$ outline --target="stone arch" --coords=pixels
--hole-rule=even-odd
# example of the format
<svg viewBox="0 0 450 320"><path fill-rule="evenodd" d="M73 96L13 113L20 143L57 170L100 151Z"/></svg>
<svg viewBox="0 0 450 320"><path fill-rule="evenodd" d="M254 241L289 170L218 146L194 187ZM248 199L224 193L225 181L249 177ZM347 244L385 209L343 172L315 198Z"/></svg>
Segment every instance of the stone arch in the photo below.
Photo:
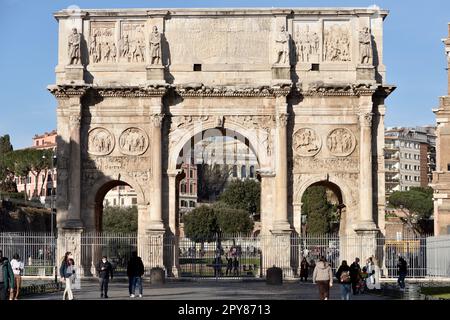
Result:
<svg viewBox="0 0 450 320"><path fill-rule="evenodd" d="M258 161L260 168L274 166L269 162L270 158L264 150L266 149L262 141L258 137L258 129L250 129L246 128L241 125L236 123L231 120L226 119L225 124L223 128L218 128L214 122L215 121L208 121L200 123L197 125L191 126L187 128L177 129L178 130L185 130L185 134L174 144L170 147L168 169L171 170L175 170L177 166L178 157L185 146L192 138L202 134L207 130L216 129L223 132L223 130L230 130L247 139L248 139L250 149L255 155Z"/></svg>
<svg viewBox="0 0 450 320"><path fill-rule="evenodd" d="M114 187L124 185L132 187L135 191L137 195L137 204L139 208L149 204L144 191L140 184L134 179L128 176L120 180L105 176L95 182L89 190L86 205L88 209L88 219L94 220L94 223L88 223L91 227L94 226L95 231L101 231L103 207L103 200L106 194ZM138 214L141 215L141 210L138 210ZM143 228L145 226L139 226L139 228Z"/></svg>
<svg viewBox="0 0 450 320"><path fill-rule="evenodd" d="M350 229L358 214L357 206L356 208L357 203L356 199L349 184L343 179L334 175L330 174L325 175L321 174L317 174L315 175L310 175L304 180L300 179L294 189L294 215L301 215L301 200L303 195L307 188L314 185L325 185L333 191L338 197L339 203L345 206L345 210L342 212L339 231L339 235L348 235L353 232ZM299 221L299 217L294 218L294 227L296 227L295 220ZM337 191L340 194L336 194Z"/></svg>

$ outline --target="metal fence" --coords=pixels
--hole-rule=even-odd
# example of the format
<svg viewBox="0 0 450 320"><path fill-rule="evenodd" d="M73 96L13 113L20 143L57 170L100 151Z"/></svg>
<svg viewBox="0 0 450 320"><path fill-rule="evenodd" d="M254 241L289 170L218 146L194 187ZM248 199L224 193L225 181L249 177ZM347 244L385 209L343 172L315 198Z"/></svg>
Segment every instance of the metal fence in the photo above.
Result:
<svg viewBox="0 0 450 320"><path fill-rule="evenodd" d="M40 276L38 277L54 276L55 268L56 238L49 233L40 233L24 232L22 233L0 233L0 248L3 252L3 256L8 257L10 260L17 253L24 264L23 276Z"/></svg>
<svg viewBox="0 0 450 320"><path fill-rule="evenodd" d="M172 237L154 238L147 235L111 233L82 233L80 263L83 276L94 276L96 272L95 267L103 255L108 256L117 276L125 276L127 264L133 251L137 251L147 266L145 275L148 275L151 267L157 265L166 269L168 277L213 278L251 278L264 277L268 268L274 265L283 267L284 276L290 278L299 277L301 259L306 258L308 262L314 264L322 255L330 263L334 273L344 258L350 264L356 256L362 259L360 263L363 267L369 255L373 254L380 268L380 276L384 278L398 277L397 268L398 257L402 255L408 263L408 278L443 277L450 277L450 236L428 237L415 237L396 239L381 237L372 238L356 237L340 237L336 234L299 236L297 233L287 237L278 237L271 235L252 237L241 235L222 235L210 241L195 242L187 238ZM0 247L3 251L3 255L10 258L17 253L25 263L24 276L54 276L54 265L61 261L59 256L55 262L56 239L48 233L0 233Z"/></svg>
<svg viewBox="0 0 450 320"><path fill-rule="evenodd" d="M442 236L431 237L427 238L427 276L432 277L443 277L450 278L450 235L446 235Z"/></svg>

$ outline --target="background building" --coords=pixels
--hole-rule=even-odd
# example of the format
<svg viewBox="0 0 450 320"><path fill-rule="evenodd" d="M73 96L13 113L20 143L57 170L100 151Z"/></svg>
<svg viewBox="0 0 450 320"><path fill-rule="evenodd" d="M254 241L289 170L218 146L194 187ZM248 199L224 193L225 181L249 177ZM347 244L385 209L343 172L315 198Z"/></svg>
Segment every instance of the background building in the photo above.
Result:
<svg viewBox="0 0 450 320"><path fill-rule="evenodd" d="M111 206L124 207L128 207L137 206L137 195L135 191L132 187L124 185L119 186L115 187L108 192L105 197L103 203L104 207Z"/></svg>
<svg viewBox="0 0 450 320"><path fill-rule="evenodd" d="M434 229L436 235L446 234L450 234L450 72L448 72L448 95L440 98L440 103L439 108L432 111L436 114L437 131L436 129L437 141L436 169L433 173L434 203ZM450 67L450 22L448 26L449 32L449 37L443 40L445 47L445 52L447 57L448 71Z"/></svg>
<svg viewBox="0 0 450 320"><path fill-rule="evenodd" d="M431 126L413 128L401 127L387 128L385 131L385 170L386 192L387 196L396 191L406 191L413 187L427 187L431 182L432 176L431 172L435 169L436 147L436 142L435 128Z"/></svg>
<svg viewBox="0 0 450 320"><path fill-rule="evenodd" d="M47 170L43 170L38 176L36 173L31 171L26 178L20 177L15 177L15 180L18 192L26 192L29 200L33 199L38 199L42 204L51 205L52 188L55 196L57 187L56 170L56 165L53 169ZM32 144L31 148L42 149L49 149L56 150L56 140L57 134L56 130L39 135L37 133L32 139Z"/></svg>

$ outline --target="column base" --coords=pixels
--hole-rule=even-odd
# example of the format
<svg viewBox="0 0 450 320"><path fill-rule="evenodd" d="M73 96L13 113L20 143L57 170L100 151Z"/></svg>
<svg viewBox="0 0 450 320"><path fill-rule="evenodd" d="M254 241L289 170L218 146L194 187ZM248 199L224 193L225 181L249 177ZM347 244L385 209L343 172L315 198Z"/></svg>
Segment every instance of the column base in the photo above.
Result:
<svg viewBox="0 0 450 320"><path fill-rule="evenodd" d="M71 83L69 84L83 85L85 84L84 77L84 69L83 65L69 65L65 67L65 78L66 82Z"/></svg>
<svg viewBox="0 0 450 320"><path fill-rule="evenodd" d="M152 235L163 234L164 234L166 230L162 221L150 221L148 228L146 229L146 233L148 234L152 233Z"/></svg>
<svg viewBox="0 0 450 320"><path fill-rule="evenodd" d="M290 67L289 65L281 64L274 64L272 67L272 79L276 80L281 79L289 80L291 79L290 74Z"/></svg>
<svg viewBox="0 0 450 320"><path fill-rule="evenodd" d="M293 231L292 230L290 223L286 221L275 221L273 227L273 228L270 232L275 235L284 235Z"/></svg>
<svg viewBox="0 0 450 320"><path fill-rule="evenodd" d="M58 228L61 229L83 229L83 224L81 220L77 219L68 219L70 220L66 220L59 223Z"/></svg>
<svg viewBox="0 0 450 320"><path fill-rule="evenodd" d="M146 67L147 78L147 82L152 83L158 83L165 84L164 70L165 70L164 66L160 65L150 65Z"/></svg>
<svg viewBox="0 0 450 320"><path fill-rule="evenodd" d="M359 64L356 69L357 73L357 81L365 80L365 82L370 81L374 81L375 83L375 67L372 65L367 65Z"/></svg>
<svg viewBox="0 0 450 320"><path fill-rule="evenodd" d="M377 233L381 231L379 229L373 221L360 221L357 225L355 229L354 229L357 234L364 234Z"/></svg>

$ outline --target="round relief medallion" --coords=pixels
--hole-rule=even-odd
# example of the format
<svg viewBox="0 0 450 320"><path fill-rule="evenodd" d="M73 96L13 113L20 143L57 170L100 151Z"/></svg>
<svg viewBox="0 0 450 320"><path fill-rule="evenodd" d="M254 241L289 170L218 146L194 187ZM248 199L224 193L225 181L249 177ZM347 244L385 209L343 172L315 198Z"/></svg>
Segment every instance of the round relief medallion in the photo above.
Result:
<svg viewBox="0 0 450 320"><path fill-rule="evenodd" d="M123 131L119 139L119 146L122 153L128 155L139 155L144 153L147 149L149 144L147 135L142 129L133 127L134 128L129 128Z"/></svg>
<svg viewBox="0 0 450 320"><path fill-rule="evenodd" d="M349 129L343 128L339 128L332 130L329 134L327 138L327 147L333 155L338 156L347 156L351 154L354 150L356 145L356 140L353 134Z"/></svg>
<svg viewBox="0 0 450 320"><path fill-rule="evenodd" d="M293 142L293 148L294 152L301 156L313 156L317 154L320 150L322 143L320 138L313 129L307 128L301 128L294 133Z"/></svg>
<svg viewBox="0 0 450 320"><path fill-rule="evenodd" d="M88 138L88 153L95 155L106 155L112 152L114 148L115 144L115 140L113 135L107 130L104 128L98 127L89 131Z"/></svg>

